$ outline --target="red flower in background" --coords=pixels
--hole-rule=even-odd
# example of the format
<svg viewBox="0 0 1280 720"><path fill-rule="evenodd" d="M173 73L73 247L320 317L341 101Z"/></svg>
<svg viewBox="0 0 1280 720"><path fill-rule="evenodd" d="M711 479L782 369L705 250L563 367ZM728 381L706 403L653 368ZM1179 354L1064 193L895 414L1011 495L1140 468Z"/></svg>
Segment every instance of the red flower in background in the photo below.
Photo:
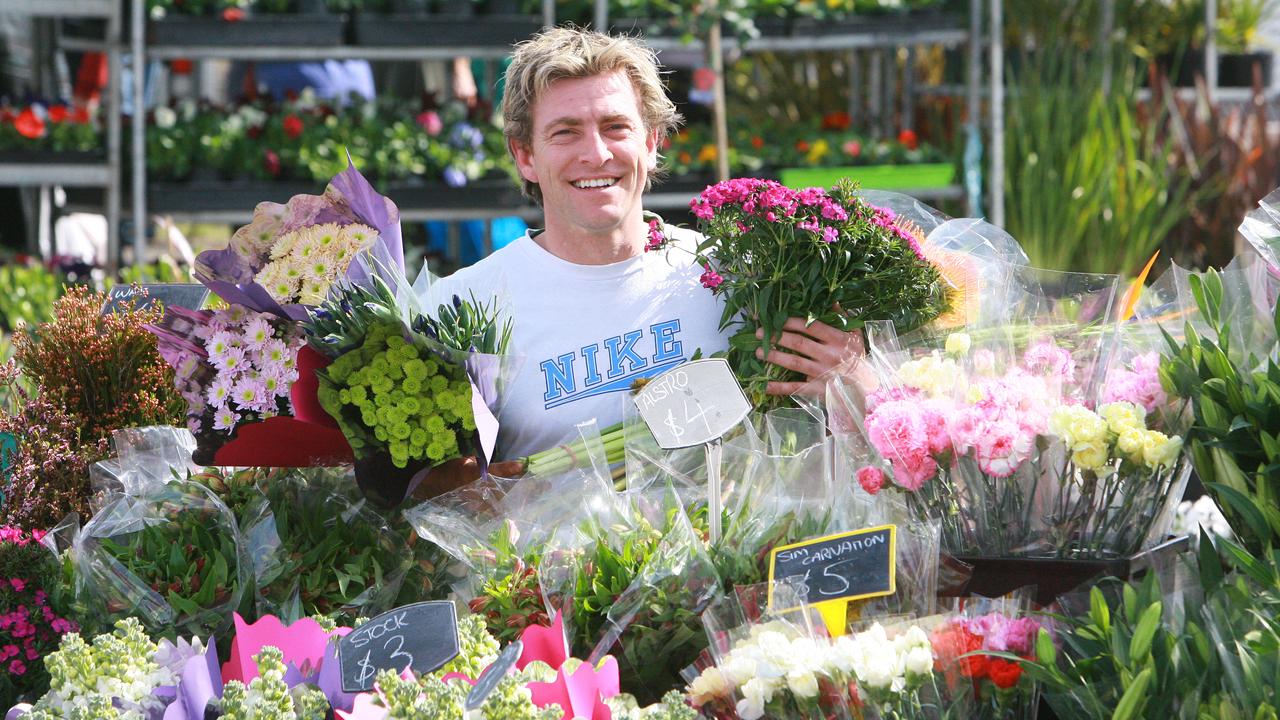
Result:
<svg viewBox="0 0 1280 720"><path fill-rule="evenodd" d="M753 148L758 150L763 148L765 143L762 137L758 136L753 136L750 141Z"/></svg>
<svg viewBox="0 0 1280 720"><path fill-rule="evenodd" d="M81 123L81 124L90 122L90 114L88 109L84 107L78 107L73 110L71 117L72 122Z"/></svg>
<svg viewBox="0 0 1280 720"><path fill-rule="evenodd" d="M434 110L428 110L418 115L416 120L420 127L430 136L437 136L443 129L443 121Z"/></svg>
<svg viewBox="0 0 1280 720"><path fill-rule="evenodd" d="M840 131L850 129L852 122L851 115L847 112L833 112L825 115L822 120L822 129L827 130L836 130Z"/></svg>
<svg viewBox="0 0 1280 720"><path fill-rule="evenodd" d="M28 108L19 114L14 122L14 126L21 135L30 139L37 139L44 136L45 132L45 124L36 114L32 109Z"/></svg>
<svg viewBox="0 0 1280 720"><path fill-rule="evenodd" d="M903 129L898 136L898 142L910 150L914 150L917 149L919 142L917 134L913 131L909 129Z"/></svg>
<svg viewBox="0 0 1280 720"><path fill-rule="evenodd" d="M807 141L803 140L797 140L794 146L797 152L806 153L810 150L810 145Z"/></svg>
<svg viewBox="0 0 1280 720"><path fill-rule="evenodd" d="M283 120L283 128L286 135L292 139L296 139L302 134L304 127L303 121L296 114L289 114Z"/></svg>
<svg viewBox="0 0 1280 720"><path fill-rule="evenodd" d="M13 111L6 107L0 107L0 123L7 124L11 124L17 116Z"/></svg>
<svg viewBox="0 0 1280 720"><path fill-rule="evenodd" d="M65 105L54 105L49 108L48 112L49 120L53 123L57 124L66 121L69 115L69 111Z"/></svg>
<svg viewBox="0 0 1280 720"><path fill-rule="evenodd" d="M716 78L715 72L712 69L705 67L695 69L692 76L692 83L695 89L702 91L708 91L713 88Z"/></svg>
<svg viewBox="0 0 1280 720"><path fill-rule="evenodd" d="M279 176L281 168L280 158L274 151L268 149L264 151L264 167L271 176Z"/></svg>
<svg viewBox="0 0 1280 720"><path fill-rule="evenodd" d="M861 153L862 147L860 142L856 140L850 140L842 145L842 150L851 157L858 157Z"/></svg>
<svg viewBox="0 0 1280 720"><path fill-rule="evenodd" d="M988 675L996 686L1001 689L1008 689L1014 687L1018 682L1022 674L1023 670L1020 664L997 658L993 658L989 660Z"/></svg>
<svg viewBox="0 0 1280 720"><path fill-rule="evenodd" d="M234 7L227 7L222 12L222 19L227 22L239 22L245 18L245 13L243 9Z"/></svg>
<svg viewBox="0 0 1280 720"><path fill-rule="evenodd" d="M193 62L189 59L178 58L180 59L175 59L170 62L170 70L176 75L189 75L193 70Z"/></svg>

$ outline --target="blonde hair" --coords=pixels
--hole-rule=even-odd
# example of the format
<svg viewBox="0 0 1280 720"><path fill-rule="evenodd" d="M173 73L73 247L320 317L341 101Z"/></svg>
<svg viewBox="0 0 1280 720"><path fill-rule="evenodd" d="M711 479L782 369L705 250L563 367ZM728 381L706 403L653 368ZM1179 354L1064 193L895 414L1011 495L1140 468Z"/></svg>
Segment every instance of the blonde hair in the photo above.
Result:
<svg viewBox="0 0 1280 720"><path fill-rule="evenodd" d="M504 129L509 151L514 143L526 148L532 145L534 103L557 80L583 78L619 71L625 72L632 84L646 130L657 131L659 145L683 121L673 102L668 98L661 78L656 54L635 38L625 36L617 37L574 27L555 27L538 34L516 45L506 76L502 110ZM540 204L542 196L537 183L523 179L523 192ZM649 174L649 183L662 171L656 169Z"/></svg>

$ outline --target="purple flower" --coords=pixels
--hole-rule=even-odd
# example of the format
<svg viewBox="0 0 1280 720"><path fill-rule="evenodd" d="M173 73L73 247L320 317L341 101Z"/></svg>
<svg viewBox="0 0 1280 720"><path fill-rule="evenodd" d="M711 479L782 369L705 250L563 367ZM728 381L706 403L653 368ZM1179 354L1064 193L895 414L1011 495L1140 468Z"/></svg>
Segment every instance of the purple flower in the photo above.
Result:
<svg viewBox="0 0 1280 720"><path fill-rule="evenodd" d="M467 183L467 177L462 171L455 167L449 166L443 172L443 178L447 186L455 188L464 187Z"/></svg>

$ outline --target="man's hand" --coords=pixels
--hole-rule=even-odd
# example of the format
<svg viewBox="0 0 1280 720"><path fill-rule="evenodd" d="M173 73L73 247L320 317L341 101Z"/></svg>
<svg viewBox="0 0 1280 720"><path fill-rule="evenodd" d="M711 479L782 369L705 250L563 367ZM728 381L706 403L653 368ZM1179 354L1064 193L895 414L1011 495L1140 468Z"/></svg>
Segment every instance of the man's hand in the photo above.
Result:
<svg viewBox="0 0 1280 720"><path fill-rule="evenodd" d="M413 498L417 501L424 501L472 483L481 477L480 467L474 455L446 462L432 469L413 492ZM525 469L522 461L504 461L489 464L488 469L489 474L500 477L509 478L521 477Z"/></svg>
<svg viewBox="0 0 1280 720"><path fill-rule="evenodd" d="M785 396L800 394L809 395L820 395L824 393L827 379L836 374L851 378L860 385L874 380L861 361L865 355L865 344L861 330L845 332L817 320L808 326L804 318L792 317L784 323L782 333L774 340L767 358L761 348L756 351L757 357L780 367L795 371L807 377L804 381L772 381L767 385L766 394ZM757 330L756 337L763 339L763 330Z"/></svg>

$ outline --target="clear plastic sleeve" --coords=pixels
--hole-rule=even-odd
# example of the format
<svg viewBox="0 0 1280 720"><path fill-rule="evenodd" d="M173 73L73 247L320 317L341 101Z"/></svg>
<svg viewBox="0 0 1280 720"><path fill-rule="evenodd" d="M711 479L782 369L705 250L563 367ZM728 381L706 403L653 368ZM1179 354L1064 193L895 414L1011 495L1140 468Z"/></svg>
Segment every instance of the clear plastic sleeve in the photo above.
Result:
<svg viewBox="0 0 1280 720"><path fill-rule="evenodd" d="M79 581L78 599L102 618L138 617L154 634L171 638L181 635L210 636L230 627L232 612L237 609L252 579L251 564L233 513L211 491L196 482L174 481L139 496L119 495L87 522L69 551Z"/></svg>

